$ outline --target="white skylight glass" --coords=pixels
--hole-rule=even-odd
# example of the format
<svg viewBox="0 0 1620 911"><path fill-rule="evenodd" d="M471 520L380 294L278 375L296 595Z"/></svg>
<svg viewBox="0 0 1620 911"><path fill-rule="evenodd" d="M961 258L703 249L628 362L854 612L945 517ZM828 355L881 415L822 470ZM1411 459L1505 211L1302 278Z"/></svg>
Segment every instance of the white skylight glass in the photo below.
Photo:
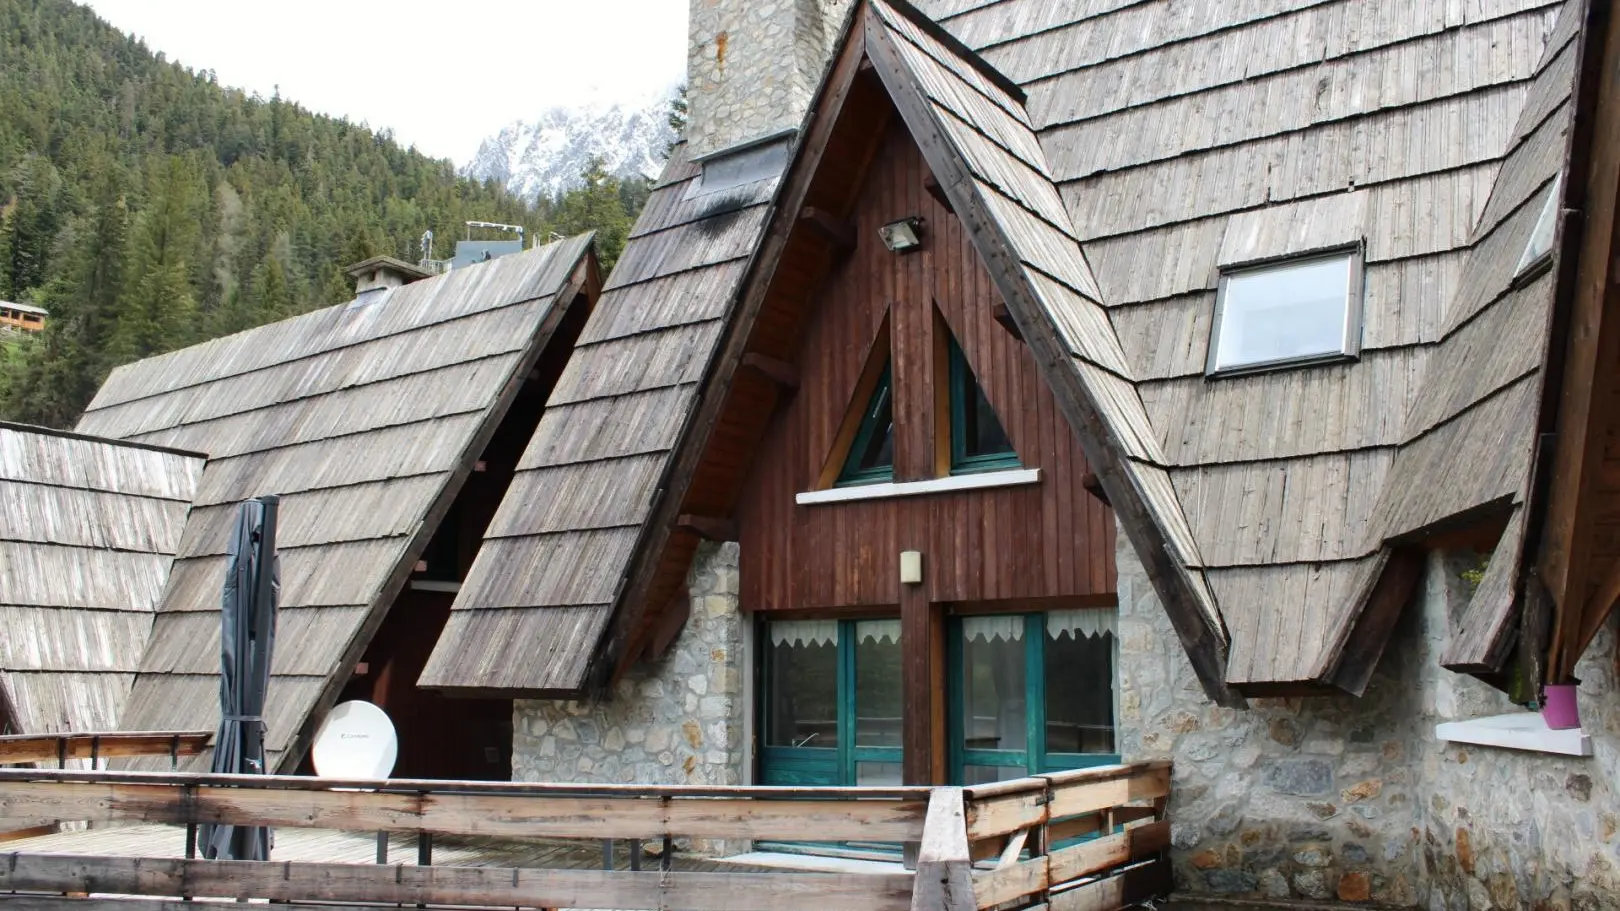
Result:
<svg viewBox="0 0 1620 911"><path fill-rule="evenodd" d="M1518 264L1515 270L1515 278L1523 274L1539 264L1550 256L1554 239L1559 201L1561 194L1562 175L1556 180L1543 206L1534 229Z"/></svg>
<svg viewBox="0 0 1620 911"><path fill-rule="evenodd" d="M1229 271L1221 277L1208 369L1211 374L1351 356L1359 347L1361 296L1360 254L1354 250Z"/></svg>

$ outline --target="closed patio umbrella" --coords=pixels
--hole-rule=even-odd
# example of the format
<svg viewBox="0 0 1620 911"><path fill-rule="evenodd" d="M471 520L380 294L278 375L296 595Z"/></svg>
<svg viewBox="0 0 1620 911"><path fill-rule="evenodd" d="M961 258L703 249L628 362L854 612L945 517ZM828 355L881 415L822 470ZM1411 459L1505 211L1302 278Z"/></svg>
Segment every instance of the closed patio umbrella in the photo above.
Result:
<svg viewBox="0 0 1620 911"><path fill-rule="evenodd" d="M215 740L212 769L215 773L265 774L264 714L270 672L279 586L275 540L278 497L266 496L242 503L229 541L221 607L221 699L222 719ZM271 831L267 828L223 825L204 825L199 835L205 857L212 859L269 860Z"/></svg>

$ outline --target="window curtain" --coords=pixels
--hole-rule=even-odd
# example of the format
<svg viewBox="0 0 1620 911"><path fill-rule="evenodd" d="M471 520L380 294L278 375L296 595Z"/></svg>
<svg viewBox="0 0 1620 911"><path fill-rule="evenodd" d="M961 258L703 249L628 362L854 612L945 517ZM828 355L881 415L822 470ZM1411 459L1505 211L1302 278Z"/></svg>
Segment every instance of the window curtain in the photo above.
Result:
<svg viewBox="0 0 1620 911"><path fill-rule="evenodd" d="M795 621L774 621L769 624L769 637L773 645L778 647L791 644L796 647L815 645L837 645L839 637L837 620L797 620Z"/></svg>
<svg viewBox="0 0 1620 911"><path fill-rule="evenodd" d="M1117 639L1117 608L1083 608L1070 610L1051 611L1046 614L1047 636L1052 639L1059 639L1065 636L1077 639L1082 637L1095 638L1112 633Z"/></svg>

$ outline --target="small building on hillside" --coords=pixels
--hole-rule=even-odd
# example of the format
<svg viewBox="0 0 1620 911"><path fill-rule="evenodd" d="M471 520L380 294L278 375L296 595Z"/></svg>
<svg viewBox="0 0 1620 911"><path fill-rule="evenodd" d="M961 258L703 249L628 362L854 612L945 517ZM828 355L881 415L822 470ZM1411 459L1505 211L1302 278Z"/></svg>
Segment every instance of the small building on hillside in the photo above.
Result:
<svg viewBox="0 0 1620 911"><path fill-rule="evenodd" d="M29 333L36 333L44 330L49 313L46 309L31 305L0 301L0 328Z"/></svg>

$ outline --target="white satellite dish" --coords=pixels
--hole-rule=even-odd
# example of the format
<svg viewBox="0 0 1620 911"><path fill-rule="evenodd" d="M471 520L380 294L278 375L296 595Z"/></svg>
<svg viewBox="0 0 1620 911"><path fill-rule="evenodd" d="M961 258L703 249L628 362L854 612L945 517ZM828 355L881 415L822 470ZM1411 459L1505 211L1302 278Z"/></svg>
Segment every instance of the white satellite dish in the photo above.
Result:
<svg viewBox="0 0 1620 911"><path fill-rule="evenodd" d="M343 779L386 779L392 771L397 758L397 740L394 727L385 712L374 704L363 701L349 701L333 707L321 727L312 748L312 760L318 776Z"/></svg>

